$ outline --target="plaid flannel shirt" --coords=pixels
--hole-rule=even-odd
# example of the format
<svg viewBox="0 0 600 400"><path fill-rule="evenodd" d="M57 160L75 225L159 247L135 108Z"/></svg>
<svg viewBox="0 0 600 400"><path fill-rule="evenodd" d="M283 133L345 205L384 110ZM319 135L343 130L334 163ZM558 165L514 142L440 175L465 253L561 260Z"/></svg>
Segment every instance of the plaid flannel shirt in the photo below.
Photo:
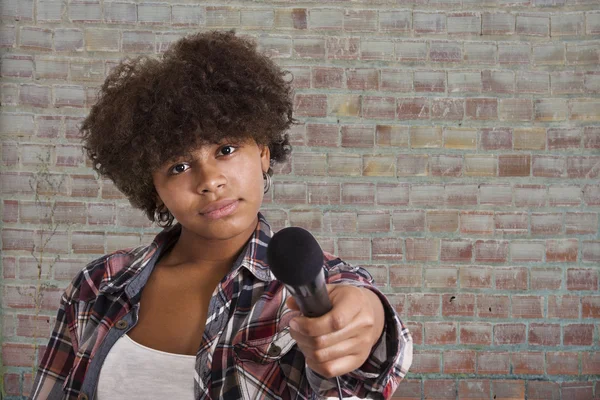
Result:
<svg viewBox="0 0 600 400"><path fill-rule="evenodd" d="M196 358L194 391L195 399L254 399L258 398L303 399L332 396L337 397L335 380L325 378L309 369L303 355L289 333L289 321L299 313L286 307L287 290L272 274L266 261L267 245L273 233L262 214L258 212L259 220L256 230L230 271L218 285L210 301L205 329ZM103 362L110 349L118 339L136 324L141 292L160 256L176 242L182 227L177 224L160 232L149 246L117 251L92 261L73 279L61 298L55 326L37 372L30 399L94 399ZM407 372L412 360L412 338L385 297L373 284L373 278L364 268L352 266L325 252L324 266L327 283L355 285L372 289L381 299L386 315L384 330L366 362L358 369L340 377L340 383L345 393L363 398L390 398Z"/></svg>

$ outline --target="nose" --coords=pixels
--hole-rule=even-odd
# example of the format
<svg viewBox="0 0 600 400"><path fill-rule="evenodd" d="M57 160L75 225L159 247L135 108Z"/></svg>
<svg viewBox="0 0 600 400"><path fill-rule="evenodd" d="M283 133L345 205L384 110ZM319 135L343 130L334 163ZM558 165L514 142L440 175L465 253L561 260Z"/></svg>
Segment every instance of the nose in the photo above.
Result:
<svg viewBox="0 0 600 400"><path fill-rule="evenodd" d="M222 170L214 163L205 162L197 170L197 191L203 194L210 193L214 193L226 185L227 180Z"/></svg>

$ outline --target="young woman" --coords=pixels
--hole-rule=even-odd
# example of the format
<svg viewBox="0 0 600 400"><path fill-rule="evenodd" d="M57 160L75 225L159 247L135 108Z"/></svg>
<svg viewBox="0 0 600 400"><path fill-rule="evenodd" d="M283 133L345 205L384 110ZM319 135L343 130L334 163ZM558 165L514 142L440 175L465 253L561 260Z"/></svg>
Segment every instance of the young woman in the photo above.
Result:
<svg viewBox="0 0 600 400"><path fill-rule="evenodd" d="M383 294L374 285L369 273L325 252L323 264L333 309L325 315L312 319L302 316L283 284L275 279L266 260L266 247L273 233L258 208L271 185L272 164L286 160L291 149L285 132L294 122L291 84L273 62L257 52L254 44L230 31L195 34L177 41L159 60L145 57L124 61L112 71L100 89L99 98L81 127L87 152L98 174L110 178L136 208L142 209L150 219L164 228L150 244L105 255L89 263L72 281L62 296L55 326L34 382L31 399L253 399L257 398L306 399L321 396L338 396L334 377L338 377L345 396L390 398L412 361L412 338Z"/></svg>

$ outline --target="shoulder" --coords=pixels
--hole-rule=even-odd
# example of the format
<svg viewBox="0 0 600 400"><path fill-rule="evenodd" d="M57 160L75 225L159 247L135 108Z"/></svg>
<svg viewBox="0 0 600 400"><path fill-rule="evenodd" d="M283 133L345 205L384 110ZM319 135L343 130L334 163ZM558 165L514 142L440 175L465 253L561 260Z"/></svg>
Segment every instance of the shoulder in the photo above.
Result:
<svg viewBox="0 0 600 400"><path fill-rule="evenodd" d="M104 288L108 286L114 286L120 283L125 283L129 278L133 277L144 264L142 261L147 258L148 254L152 252L152 245L141 245L141 246L119 250L104 255L91 261L72 279L71 283L65 292L67 302L78 301L89 301L97 297L99 292Z"/></svg>

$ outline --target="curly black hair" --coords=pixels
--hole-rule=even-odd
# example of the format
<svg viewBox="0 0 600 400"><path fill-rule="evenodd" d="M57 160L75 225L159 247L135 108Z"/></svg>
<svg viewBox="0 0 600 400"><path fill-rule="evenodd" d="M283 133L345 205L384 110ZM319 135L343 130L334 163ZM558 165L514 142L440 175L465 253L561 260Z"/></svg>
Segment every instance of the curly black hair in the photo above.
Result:
<svg viewBox="0 0 600 400"><path fill-rule="evenodd" d="M157 222L157 193L153 184L152 173L166 162L185 156L202 144L217 143L224 139L254 139L258 144L269 145L272 164L286 161L291 151L287 130L298 121L292 117L293 105L292 80L283 79L290 72L279 68L272 60L257 51L256 44L251 39L235 36L235 30L199 32L179 39L158 59L144 55L133 59L125 58L112 70L99 90L98 98L80 127L85 150L93 165L94 170L113 181L115 185L129 200L131 205L144 211L150 221Z"/></svg>

